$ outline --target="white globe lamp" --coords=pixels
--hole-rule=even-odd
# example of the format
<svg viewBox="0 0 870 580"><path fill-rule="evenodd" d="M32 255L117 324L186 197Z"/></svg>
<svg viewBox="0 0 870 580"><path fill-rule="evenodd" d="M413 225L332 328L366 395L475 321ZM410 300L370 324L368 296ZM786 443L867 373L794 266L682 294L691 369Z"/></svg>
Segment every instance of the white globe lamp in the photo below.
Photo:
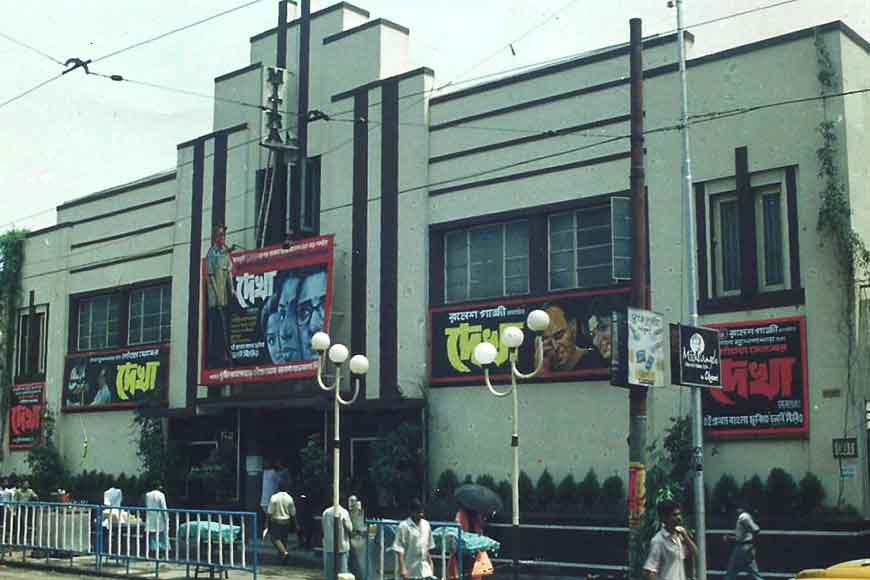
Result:
<svg viewBox="0 0 870 580"><path fill-rule="evenodd" d="M347 347L342 344L334 344L329 350L328 356L331 361L336 365L340 365L344 363L348 358L349 354Z"/></svg>
<svg viewBox="0 0 870 580"><path fill-rule="evenodd" d="M317 352L323 352L327 350L330 346L331 340L328 334L321 331L314 334L311 339L311 345L313 350Z"/></svg>
<svg viewBox="0 0 870 580"><path fill-rule="evenodd" d="M536 309L529 313L527 320L527 325L533 332L542 332L549 326L550 322L549 315L544 310Z"/></svg>
<svg viewBox="0 0 870 580"><path fill-rule="evenodd" d="M352 373L358 375L362 375L366 374L369 369L369 361L364 355L358 354L351 357L349 365Z"/></svg>
<svg viewBox="0 0 870 580"><path fill-rule="evenodd" d="M495 346L488 342L481 342L473 349L473 358L476 363L481 366L486 366L490 365L495 361L497 354L497 350Z"/></svg>

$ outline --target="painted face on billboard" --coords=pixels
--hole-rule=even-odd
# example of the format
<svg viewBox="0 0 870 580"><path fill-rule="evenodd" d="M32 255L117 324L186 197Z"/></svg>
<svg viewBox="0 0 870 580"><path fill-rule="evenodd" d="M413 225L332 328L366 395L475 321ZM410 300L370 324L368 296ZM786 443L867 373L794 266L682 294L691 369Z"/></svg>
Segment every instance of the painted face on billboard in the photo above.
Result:
<svg viewBox="0 0 870 580"><path fill-rule="evenodd" d="M278 305L278 312L280 323L278 329L278 342L282 363L301 359L300 345L296 311L297 297L300 285L299 278L292 276L286 279L281 288Z"/></svg>
<svg viewBox="0 0 870 580"><path fill-rule="evenodd" d="M577 327L576 320L569 321L563 308L557 305L553 305L545 309L550 318L550 324L544 331L542 336L544 349L544 355L550 369L554 371L573 370L578 358L578 351L576 343Z"/></svg>
<svg viewBox="0 0 870 580"><path fill-rule="evenodd" d="M296 312L299 331L299 337L304 359L308 360L317 358L319 354L311 349L311 338L317 332L323 329L325 314L325 305L327 289L327 275L325 271L320 271L309 275L303 281L299 292Z"/></svg>
<svg viewBox="0 0 870 580"><path fill-rule="evenodd" d="M611 321L609 317L597 315L593 315L589 319L588 323L593 345L599 352L603 358L609 360L612 352L612 342Z"/></svg>
<svg viewBox="0 0 870 580"><path fill-rule="evenodd" d="M286 362L282 357L279 341L279 330L281 322L280 316L277 312L273 312L268 318L266 326L266 342L271 361L275 364Z"/></svg>

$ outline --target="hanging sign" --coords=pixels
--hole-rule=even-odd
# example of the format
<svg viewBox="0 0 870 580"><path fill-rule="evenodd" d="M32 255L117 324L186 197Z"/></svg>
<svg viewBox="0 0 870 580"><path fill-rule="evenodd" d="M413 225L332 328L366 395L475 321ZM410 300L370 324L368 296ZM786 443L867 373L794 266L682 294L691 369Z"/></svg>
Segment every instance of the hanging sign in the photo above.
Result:
<svg viewBox="0 0 870 580"><path fill-rule="evenodd" d="M671 379L673 384L702 387L721 387L721 367L719 341L719 330L678 324L671 324Z"/></svg>
<svg viewBox="0 0 870 580"><path fill-rule="evenodd" d="M627 335L626 339L628 363L627 380L629 385L653 387L665 385L664 375L665 345L664 320L662 315L647 310L627 308Z"/></svg>
<svg viewBox="0 0 870 580"><path fill-rule="evenodd" d="M45 383L13 384L11 391L11 398L9 416L9 446L11 450L28 450L40 442L42 435L42 423L44 400Z"/></svg>

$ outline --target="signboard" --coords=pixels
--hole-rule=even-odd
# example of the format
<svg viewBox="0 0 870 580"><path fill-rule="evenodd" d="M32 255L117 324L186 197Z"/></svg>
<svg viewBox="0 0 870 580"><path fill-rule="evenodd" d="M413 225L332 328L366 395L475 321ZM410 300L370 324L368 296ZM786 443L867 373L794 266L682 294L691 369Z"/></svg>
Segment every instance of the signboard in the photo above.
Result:
<svg viewBox="0 0 870 580"><path fill-rule="evenodd" d="M629 385L642 386L664 386L665 335L664 330L664 321L661 315L647 310L627 308L627 381Z"/></svg>
<svg viewBox="0 0 870 580"><path fill-rule="evenodd" d="M834 458L858 458L858 446L856 438L836 438L832 440L832 449Z"/></svg>
<svg viewBox="0 0 870 580"><path fill-rule="evenodd" d="M333 236L321 236L292 244L287 249L280 246L232 253L214 242L202 266L203 309L201 383L206 385L237 383L270 382L315 376L318 363L318 354L311 349L311 337L318 331L328 331L332 296Z"/></svg>
<svg viewBox="0 0 870 580"><path fill-rule="evenodd" d="M844 480L855 479L857 475L857 464L853 463L845 463L840 466L840 478Z"/></svg>
<svg viewBox="0 0 870 580"><path fill-rule="evenodd" d="M702 392L703 402L703 423L706 435L715 439L752 436L806 436L809 428L806 340L806 321L803 316L715 325L710 326L720 329L720 345L722 389L706 389Z"/></svg>
<svg viewBox="0 0 870 580"><path fill-rule="evenodd" d="M73 355L67 356L62 402L64 411L99 410L117 408L129 408L145 402L166 402L169 376L169 350L164 347L148 347L97 354Z"/></svg>
<svg viewBox="0 0 870 580"><path fill-rule="evenodd" d="M12 385L9 418L9 450L28 450L40 442L42 435L42 423L45 387L45 383L32 383Z"/></svg>
<svg viewBox="0 0 870 580"><path fill-rule="evenodd" d="M671 324L671 379L673 384L702 387L721 387L721 367L719 341L719 330L678 324Z"/></svg>
<svg viewBox="0 0 870 580"><path fill-rule="evenodd" d="M552 381L600 379L609 377L611 350L611 311L625 309L629 291L625 289L582 291L540 297L529 297L434 307L430 309L430 382L434 385L459 384L483 384L483 371L472 359L473 348L482 341L491 343L499 350L491 374L494 379L509 379L508 349L500 340L501 331L510 325L525 329L527 314L536 309L544 309L550 315L550 326L542 333L544 345L544 367L539 378ZM534 348L533 333L528 332L520 350L520 366L526 370L531 369Z"/></svg>

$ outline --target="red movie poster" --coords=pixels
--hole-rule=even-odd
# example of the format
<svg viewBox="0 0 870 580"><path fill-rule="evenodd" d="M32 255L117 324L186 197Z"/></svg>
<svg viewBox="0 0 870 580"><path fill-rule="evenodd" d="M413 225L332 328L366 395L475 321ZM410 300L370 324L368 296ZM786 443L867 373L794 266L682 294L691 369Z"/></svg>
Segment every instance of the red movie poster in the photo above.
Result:
<svg viewBox="0 0 870 580"><path fill-rule="evenodd" d="M722 389L702 389L704 434L713 439L722 439L742 437L806 436L809 430L807 360L806 351L806 317L791 317L768 320L722 324L709 326L721 329L720 337Z"/></svg>
<svg viewBox="0 0 870 580"><path fill-rule="evenodd" d="M45 383L32 383L13 385L10 409L9 426L10 431L9 446L11 450L28 450L40 442L42 435L42 423Z"/></svg>
<svg viewBox="0 0 870 580"><path fill-rule="evenodd" d="M334 239L331 235L312 238L294 243L287 248L276 246L249 251L230 252L222 238L215 240L202 264L202 294L203 310L201 384L208 385L238 383L271 382L309 377L316 375L319 355L311 347L311 337L318 331L328 331L331 311Z"/></svg>

